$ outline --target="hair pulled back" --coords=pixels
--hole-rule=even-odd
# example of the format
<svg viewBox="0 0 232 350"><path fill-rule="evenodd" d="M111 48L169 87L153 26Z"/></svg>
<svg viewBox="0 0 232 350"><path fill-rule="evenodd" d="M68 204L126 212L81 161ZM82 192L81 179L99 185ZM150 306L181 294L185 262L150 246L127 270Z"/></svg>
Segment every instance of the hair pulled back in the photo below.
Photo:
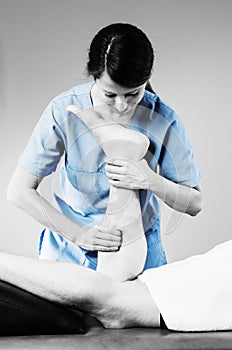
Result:
<svg viewBox="0 0 232 350"><path fill-rule="evenodd" d="M125 23L115 23L101 29L92 40L89 51L89 60L87 64L87 71L89 75L93 76L95 80L101 77L104 71L106 70L112 80L116 83L124 87L134 88L148 82L148 86L150 85L148 81L150 77L154 59L154 55L152 46L149 40L142 30L133 25Z"/></svg>

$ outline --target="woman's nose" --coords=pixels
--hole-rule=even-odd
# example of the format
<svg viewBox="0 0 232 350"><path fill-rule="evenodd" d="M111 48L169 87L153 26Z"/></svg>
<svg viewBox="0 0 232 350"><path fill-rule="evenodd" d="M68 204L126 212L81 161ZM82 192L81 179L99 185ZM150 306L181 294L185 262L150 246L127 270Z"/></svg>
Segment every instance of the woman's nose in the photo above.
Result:
<svg viewBox="0 0 232 350"><path fill-rule="evenodd" d="M122 112L126 111L128 105L127 102L124 97L117 97L115 101L115 108L116 108L118 112L122 113Z"/></svg>

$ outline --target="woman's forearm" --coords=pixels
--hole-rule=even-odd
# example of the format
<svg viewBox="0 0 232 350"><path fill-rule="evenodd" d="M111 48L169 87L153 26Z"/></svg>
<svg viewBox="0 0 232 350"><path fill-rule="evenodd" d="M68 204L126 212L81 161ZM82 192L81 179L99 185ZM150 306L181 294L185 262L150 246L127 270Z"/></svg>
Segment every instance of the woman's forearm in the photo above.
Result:
<svg viewBox="0 0 232 350"><path fill-rule="evenodd" d="M24 171L18 168L12 178L8 187L7 197L10 202L18 207L35 219L35 220L51 230L61 234L68 239L74 242L78 242L80 237L83 233L83 228L71 220L60 212L55 208L44 198L37 192L37 186L28 186L25 179L25 171L22 177L20 173Z"/></svg>
<svg viewBox="0 0 232 350"><path fill-rule="evenodd" d="M149 180L149 188L152 192L169 206L175 210L186 213L192 216L196 215L201 211L202 207L202 195L200 191L196 188L188 187L188 186L175 183L154 172L153 172Z"/></svg>
<svg viewBox="0 0 232 350"><path fill-rule="evenodd" d="M109 159L106 169L106 173L112 186L135 190L139 189L150 190L170 207L178 211L186 213L193 216L197 214L201 209L202 195L199 187L193 188L183 185L175 183L159 175L150 167L145 159L142 159L138 161L133 161L123 158L114 157L116 158Z"/></svg>
<svg viewBox="0 0 232 350"><path fill-rule="evenodd" d="M77 243L79 237L83 231L82 227L71 220L55 208L35 190L30 190L30 193L24 193L24 200L22 200L18 203L18 207L20 207L32 217L37 221L49 229L58 233L70 240Z"/></svg>

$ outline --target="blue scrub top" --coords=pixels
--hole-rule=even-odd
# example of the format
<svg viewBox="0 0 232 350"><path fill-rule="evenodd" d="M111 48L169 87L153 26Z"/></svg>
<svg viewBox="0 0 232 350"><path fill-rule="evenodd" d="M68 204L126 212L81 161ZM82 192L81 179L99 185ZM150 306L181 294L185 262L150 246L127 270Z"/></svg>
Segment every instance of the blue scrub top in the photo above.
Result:
<svg viewBox="0 0 232 350"><path fill-rule="evenodd" d="M79 224L92 226L101 224L106 209L109 192L109 183L105 171L105 155L99 143L85 124L78 118L71 113L66 111L66 107L71 104L77 105L83 109L92 108L90 92L94 82L89 82L73 88L59 95L51 101L39 120L19 161L19 166L34 175L44 177L54 172L53 183L53 193L56 205L63 214ZM171 181L193 187L199 184L201 176L184 128L177 114L155 94L145 91L142 99L136 109L131 122L130 128L144 133L150 139L150 146L145 158L152 169L156 171L158 164L161 169L163 176ZM39 257L50 260L72 262L95 269L97 264L97 252L89 251L81 248L57 233L46 228L41 232L39 247ZM160 236L160 214L158 202L155 195L150 191L140 190L140 196L143 224L146 235L148 250L147 257L144 269L160 266L166 263L166 259Z"/></svg>

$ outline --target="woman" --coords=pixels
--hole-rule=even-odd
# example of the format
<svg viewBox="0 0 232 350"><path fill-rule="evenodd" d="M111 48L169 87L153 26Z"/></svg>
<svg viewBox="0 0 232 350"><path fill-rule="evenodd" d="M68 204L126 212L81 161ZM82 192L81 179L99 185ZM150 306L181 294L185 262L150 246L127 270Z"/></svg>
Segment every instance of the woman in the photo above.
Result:
<svg viewBox="0 0 232 350"><path fill-rule="evenodd" d="M51 101L39 120L21 157L9 185L8 194L9 199L46 227L41 234L39 248L39 257L48 260L70 262L96 269L98 252L114 252L120 248L123 236L123 227L101 227L107 204L110 185L131 190L140 190L140 201L142 212L143 227L146 235L147 253L144 270L166 264L166 259L160 236L160 216L157 197L175 210L194 216L201 210L200 174L182 124L175 112L169 107L152 91L149 81L152 71L154 57L151 43L141 30L129 24L116 23L101 29L94 38L90 47L87 67L88 73L94 80L66 91ZM124 159L123 163L117 159L106 160L103 150L89 129L66 108L70 105L76 105L83 109L92 108L104 118L140 132L147 136L150 142L149 150L143 159L134 162ZM58 177L54 184L55 205L51 205L37 190L43 178L56 171ZM56 167L64 154L64 161L61 167ZM156 171L158 165L162 171L160 176Z"/></svg>

